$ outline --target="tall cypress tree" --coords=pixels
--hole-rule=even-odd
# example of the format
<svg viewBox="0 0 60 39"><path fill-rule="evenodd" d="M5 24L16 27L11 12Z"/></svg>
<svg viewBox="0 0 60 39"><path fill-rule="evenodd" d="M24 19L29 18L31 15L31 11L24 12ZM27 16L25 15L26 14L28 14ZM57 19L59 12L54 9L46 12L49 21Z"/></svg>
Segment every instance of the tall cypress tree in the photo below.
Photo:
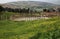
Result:
<svg viewBox="0 0 60 39"><path fill-rule="evenodd" d="M0 20L2 20L2 15L3 13L1 12L5 9L1 6L0 7Z"/></svg>
<svg viewBox="0 0 60 39"><path fill-rule="evenodd" d="M0 12L2 12L4 10L2 6L0 6Z"/></svg>

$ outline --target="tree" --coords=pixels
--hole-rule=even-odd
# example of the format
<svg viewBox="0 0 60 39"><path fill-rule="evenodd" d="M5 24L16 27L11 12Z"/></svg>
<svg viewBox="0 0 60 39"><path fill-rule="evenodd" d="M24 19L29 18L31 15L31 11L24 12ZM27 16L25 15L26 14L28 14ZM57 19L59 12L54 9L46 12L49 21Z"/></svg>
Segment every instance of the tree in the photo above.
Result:
<svg viewBox="0 0 60 39"><path fill-rule="evenodd" d="M2 12L4 10L2 6L0 6L0 12Z"/></svg>
<svg viewBox="0 0 60 39"><path fill-rule="evenodd" d="M60 12L60 8L56 9L59 11L57 12Z"/></svg>
<svg viewBox="0 0 60 39"><path fill-rule="evenodd" d="M0 20L2 20L2 14L3 8L4 7L0 6Z"/></svg>
<svg viewBox="0 0 60 39"><path fill-rule="evenodd" d="M48 9L43 9L43 12L46 12L47 10Z"/></svg>

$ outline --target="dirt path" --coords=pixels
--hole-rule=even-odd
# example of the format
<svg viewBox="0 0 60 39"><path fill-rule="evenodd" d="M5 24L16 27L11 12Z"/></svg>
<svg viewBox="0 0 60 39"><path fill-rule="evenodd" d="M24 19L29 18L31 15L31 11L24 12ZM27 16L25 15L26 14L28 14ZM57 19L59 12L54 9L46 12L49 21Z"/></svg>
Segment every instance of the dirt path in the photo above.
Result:
<svg viewBox="0 0 60 39"><path fill-rule="evenodd" d="M20 18L16 18L12 21L29 21L33 20L44 19L50 19L47 17L24 17Z"/></svg>

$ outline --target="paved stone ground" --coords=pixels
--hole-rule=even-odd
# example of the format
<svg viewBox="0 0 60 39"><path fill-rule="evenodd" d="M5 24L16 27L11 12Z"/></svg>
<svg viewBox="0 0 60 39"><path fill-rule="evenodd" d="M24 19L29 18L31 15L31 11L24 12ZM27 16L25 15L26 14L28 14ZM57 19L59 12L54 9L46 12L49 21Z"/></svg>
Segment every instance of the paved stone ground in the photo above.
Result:
<svg viewBox="0 0 60 39"><path fill-rule="evenodd" d="M44 19L50 19L47 17L23 17L21 18L16 18L12 20L15 21L29 21L33 20Z"/></svg>

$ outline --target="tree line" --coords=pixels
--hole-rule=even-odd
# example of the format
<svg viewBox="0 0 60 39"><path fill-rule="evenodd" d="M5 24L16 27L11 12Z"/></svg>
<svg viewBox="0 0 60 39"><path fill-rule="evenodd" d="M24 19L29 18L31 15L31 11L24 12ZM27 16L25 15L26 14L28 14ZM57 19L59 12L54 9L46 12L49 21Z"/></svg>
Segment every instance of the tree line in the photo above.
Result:
<svg viewBox="0 0 60 39"><path fill-rule="evenodd" d="M43 9L43 12L60 12L60 8L55 9L51 8L52 9Z"/></svg>
<svg viewBox="0 0 60 39"><path fill-rule="evenodd" d="M5 7L0 6L0 12L4 11L13 12L23 13L27 13L31 12L29 13L36 12L38 11L31 10L30 8L7 8L9 7L3 8ZM55 11L60 12L60 8L55 9L51 8L52 9L46 9L46 8L41 11L46 12L57 12Z"/></svg>
<svg viewBox="0 0 60 39"><path fill-rule="evenodd" d="M31 8L7 8L9 7L3 8L5 7L0 6L0 12L4 11L11 12L15 12L22 13L26 13L33 12L33 11L29 9Z"/></svg>

